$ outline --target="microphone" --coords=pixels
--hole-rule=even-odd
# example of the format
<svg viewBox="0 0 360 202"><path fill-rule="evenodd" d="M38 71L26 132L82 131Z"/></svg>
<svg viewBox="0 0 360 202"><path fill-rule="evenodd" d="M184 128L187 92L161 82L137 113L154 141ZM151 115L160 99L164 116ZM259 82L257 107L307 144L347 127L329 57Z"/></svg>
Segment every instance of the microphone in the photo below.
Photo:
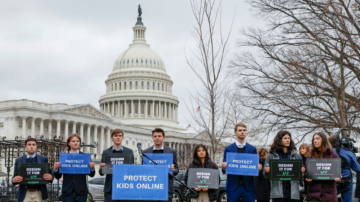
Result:
<svg viewBox="0 0 360 202"><path fill-rule="evenodd" d="M139 143L141 142L137 143L137 146L139 154L142 154L141 143Z"/></svg>

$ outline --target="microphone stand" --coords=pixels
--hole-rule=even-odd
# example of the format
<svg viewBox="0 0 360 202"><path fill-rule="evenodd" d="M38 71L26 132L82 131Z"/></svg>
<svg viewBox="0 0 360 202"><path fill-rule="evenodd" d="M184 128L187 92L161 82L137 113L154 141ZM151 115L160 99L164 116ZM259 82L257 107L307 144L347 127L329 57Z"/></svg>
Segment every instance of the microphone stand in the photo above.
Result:
<svg viewBox="0 0 360 202"><path fill-rule="evenodd" d="M190 188L184 183L182 182L173 175L174 174L168 173L171 177L177 181L182 185L184 186L193 193L196 197L196 199L199 195L196 191ZM159 165L144 153L141 151L141 154L148 159L153 163L156 165Z"/></svg>

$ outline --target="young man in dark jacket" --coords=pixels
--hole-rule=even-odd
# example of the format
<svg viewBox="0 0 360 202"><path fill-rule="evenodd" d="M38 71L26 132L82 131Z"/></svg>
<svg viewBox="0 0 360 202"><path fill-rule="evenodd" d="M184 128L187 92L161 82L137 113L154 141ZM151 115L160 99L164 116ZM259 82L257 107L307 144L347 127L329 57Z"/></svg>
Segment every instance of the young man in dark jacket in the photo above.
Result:
<svg viewBox="0 0 360 202"><path fill-rule="evenodd" d="M39 163L48 163L48 159L46 156L38 155L36 154L37 146L37 140L34 138L29 138L25 140L25 144L26 154L23 156L16 159L15 164L13 182L13 186L23 181L23 177L18 175L18 164ZM48 198L48 194L46 184L42 184L40 185L20 185L18 195L17 202L21 202L40 201L38 202L44 201ZM51 183L53 180L53 175L51 169L48 171L50 172L43 175L43 178Z"/></svg>
<svg viewBox="0 0 360 202"><path fill-rule="evenodd" d="M124 137L124 134L122 130L118 129L114 129L111 134L111 138L113 142L113 146L103 151L103 154L109 154L120 153L131 154L131 161L134 162L134 156L133 151L129 148L122 146L122 142ZM112 200L112 174L106 174L105 184L104 189L104 194L105 202L117 202L120 200ZM102 172L102 167L106 165L105 163L101 163L99 173L102 177L104 175ZM100 161L103 162L103 158L102 161Z"/></svg>
<svg viewBox="0 0 360 202"><path fill-rule="evenodd" d="M87 202L87 196L89 192L87 186L86 175L93 177L95 174L95 163L90 161L89 166L91 170L90 174L66 174L59 173L59 169L61 166L60 162L56 162L54 165L55 172L54 174L56 179L60 179L63 175L62 196L62 202ZM77 134L73 134L68 137L67 142L67 149L69 153L79 154L84 153L80 151L81 137Z"/></svg>
<svg viewBox="0 0 360 202"><path fill-rule="evenodd" d="M152 138L154 142L154 146L150 147L143 151L143 153L172 153L173 155L173 163L171 166L171 170L173 171L173 175L176 176L179 172L178 168L176 151L173 149L169 147L164 144L165 136L165 132L163 129L159 128L155 128L152 132ZM174 192L173 181L172 177L169 176L169 186L168 193L169 191L168 202L172 202L172 195Z"/></svg>

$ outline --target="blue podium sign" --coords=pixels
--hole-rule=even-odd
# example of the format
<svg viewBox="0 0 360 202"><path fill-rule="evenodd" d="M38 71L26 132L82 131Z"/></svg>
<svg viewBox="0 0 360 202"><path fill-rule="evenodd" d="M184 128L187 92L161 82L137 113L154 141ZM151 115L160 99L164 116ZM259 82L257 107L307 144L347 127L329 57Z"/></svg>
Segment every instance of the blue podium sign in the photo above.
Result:
<svg viewBox="0 0 360 202"><path fill-rule="evenodd" d="M236 153L229 152L226 156L227 167L226 168L226 174L238 175L251 176L258 176L259 174L258 166L259 162L259 155L257 154Z"/></svg>
<svg viewBox="0 0 360 202"><path fill-rule="evenodd" d="M90 174L90 168L89 164L91 160L91 155L89 154L76 154L64 153L60 153L59 160L60 164L61 162L61 166L59 169L59 173L70 174Z"/></svg>
<svg viewBox="0 0 360 202"><path fill-rule="evenodd" d="M173 164L173 154L171 153L145 153L148 157L154 161L159 165L167 165L168 169L168 171L170 174L174 174L173 173L171 169L171 165ZM153 165L155 164L148 159L149 158L143 157L143 158L143 164L148 165Z"/></svg>
<svg viewBox="0 0 360 202"><path fill-rule="evenodd" d="M156 200L154 201L168 200L168 168L163 165L133 165L117 164L113 164L112 196L112 200L138 200L142 201L147 200Z"/></svg>

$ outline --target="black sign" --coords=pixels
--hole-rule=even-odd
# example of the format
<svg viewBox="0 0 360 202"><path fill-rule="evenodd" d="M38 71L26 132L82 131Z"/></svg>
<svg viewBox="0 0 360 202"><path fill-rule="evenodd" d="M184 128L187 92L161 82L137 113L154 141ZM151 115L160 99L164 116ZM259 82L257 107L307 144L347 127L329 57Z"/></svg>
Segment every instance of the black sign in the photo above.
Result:
<svg viewBox="0 0 360 202"><path fill-rule="evenodd" d="M49 173L49 168L48 164L44 163L40 163L42 164L19 164L18 170L19 176L21 176L23 177L23 181L19 183L22 184L45 184L50 183L44 179L43 176L44 174Z"/></svg>
<svg viewBox="0 0 360 202"><path fill-rule="evenodd" d="M284 160L274 159L270 159L270 180L277 181L297 181L301 180L301 175L302 160L300 159L292 159Z"/></svg>
<svg viewBox="0 0 360 202"><path fill-rule="evenodd" d="M107 164L102 168L102 173L105 174L112 174L113 172L113 168L112 164L133 164L131 156L131 154L117 153L113 153L115 154L103 154L102 159L102 163L103 163Z"/></svg>
<svg viewBox="0 0 360 202"><path fill-rule="evenodd" d="M219 189L219 172L217 169L201 168L189 168L188 175L188 186L191 188L197 188L202 187L212 189Z"/></svg>
<svg viewBox="0 0 360 202"><path fill-rule="evenodd" d="M340 178L341 176L341 160L340 158L328 159L329 158L322 159L308 158L307 161L307 178L317 180L333 180L336 178Z"/></svg>

